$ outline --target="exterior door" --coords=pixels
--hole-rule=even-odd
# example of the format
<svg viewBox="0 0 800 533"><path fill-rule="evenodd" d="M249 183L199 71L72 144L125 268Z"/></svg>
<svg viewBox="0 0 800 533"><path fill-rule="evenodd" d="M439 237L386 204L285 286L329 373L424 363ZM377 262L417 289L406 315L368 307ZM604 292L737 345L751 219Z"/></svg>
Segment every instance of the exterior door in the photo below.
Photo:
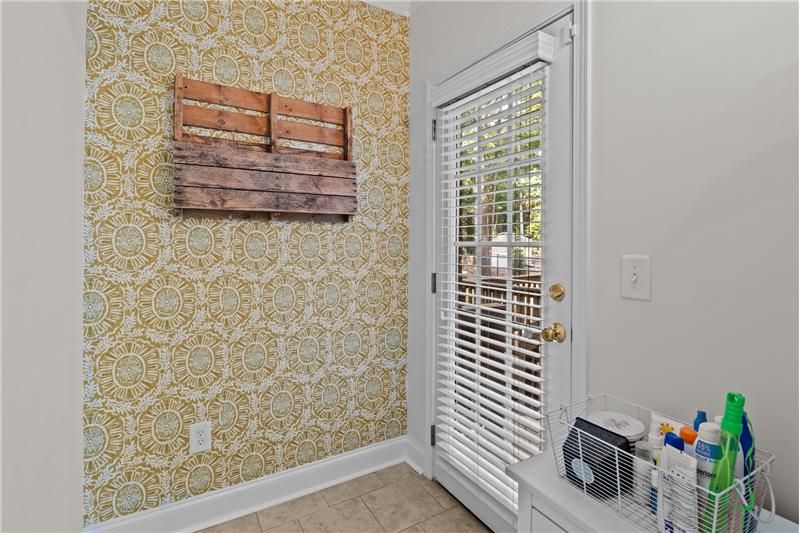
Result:
<svg viewBox="0 0 800 533"><path fill-rule="evenodd" d="M517 486L505 473L505 467L546 449L544 412L570 400L571 380L572 187L573 61L570 13L515 45L487 58L487 62L442 84L440 101L435 103L435 175L438 193L435 364L435 478L494 530L512 530L516 522Z"/></svg>

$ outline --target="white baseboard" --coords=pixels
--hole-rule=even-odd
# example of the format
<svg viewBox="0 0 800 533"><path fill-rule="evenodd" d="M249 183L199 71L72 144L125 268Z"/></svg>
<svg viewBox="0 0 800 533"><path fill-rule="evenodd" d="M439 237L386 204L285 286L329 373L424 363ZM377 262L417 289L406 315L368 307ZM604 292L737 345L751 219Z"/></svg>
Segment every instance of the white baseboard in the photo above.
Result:
<svg viewBox="0 0 800 533"><path fill-rule="evenodd" d="M432 477L432 472L428 472L425 466L427 463L426 458L426 454L422 446L414 439L410 437L407 437L406 453L405 461L419 473L427 477Z"/></svg>
<svg viewBox="0 0 800 533"><path fill-rule="evenodd" d="M325 488L407 460L408 442L406 435L397 438L259 479L137 513L129 516L117 518L87 527L85 532L192 532L254 512Z"/></svg>

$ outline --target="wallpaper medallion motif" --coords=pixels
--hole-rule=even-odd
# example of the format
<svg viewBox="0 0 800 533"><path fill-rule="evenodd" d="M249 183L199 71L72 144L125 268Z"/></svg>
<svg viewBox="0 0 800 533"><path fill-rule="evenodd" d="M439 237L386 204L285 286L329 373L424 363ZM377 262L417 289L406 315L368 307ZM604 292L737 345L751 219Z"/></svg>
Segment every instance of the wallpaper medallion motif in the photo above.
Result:
<svg viewBox="0 0 800 533"><path fill-rule="evenodd" d="M86 48L85 164L84 395L85 521L87 525L251 480L405 434L405 401L408 180L407 134L408 30L406 18L361 3L339 2L292 3L261 0L126 2L91 0L88 9ZM176 70L192 78L354 108L354 151L359 171L359 214L352 223L339 225L186 218L172 215L172 129L173 81ZM214 446L211 452L188 455L188 425L205 419L213 421Z"/></svg>

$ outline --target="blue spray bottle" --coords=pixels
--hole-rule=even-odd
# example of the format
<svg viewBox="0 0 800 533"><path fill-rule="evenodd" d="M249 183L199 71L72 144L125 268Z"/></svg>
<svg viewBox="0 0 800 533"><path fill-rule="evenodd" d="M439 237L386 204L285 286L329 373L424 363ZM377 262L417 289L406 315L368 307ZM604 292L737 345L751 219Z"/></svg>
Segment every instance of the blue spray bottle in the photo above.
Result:
<svg viewBox="0 0 800 533"><path fill-rule="evenodd" d="M699 429L700 424L706 422L707 420L707 416L706 412L702 410L698 410L697 413L695 420L694 418L693 427L694 431L698 431Z"/></svg>
<svg viewBox="0 0 800 533"><path fill-rule="evenodd" d="M747 501L747 506L742 506L741 529L742 533L752 533L757 524L757 520L753 519L750 512L755 506L755 496L753 492L755 481L749 478L750 474L755 471L756 466L755 453L755 440L753 432L752 424L746 412L743 412L742 419L742 433L740 437L740 452L743 458L743 479L746 480L745 485L745 497Z"/></svg>

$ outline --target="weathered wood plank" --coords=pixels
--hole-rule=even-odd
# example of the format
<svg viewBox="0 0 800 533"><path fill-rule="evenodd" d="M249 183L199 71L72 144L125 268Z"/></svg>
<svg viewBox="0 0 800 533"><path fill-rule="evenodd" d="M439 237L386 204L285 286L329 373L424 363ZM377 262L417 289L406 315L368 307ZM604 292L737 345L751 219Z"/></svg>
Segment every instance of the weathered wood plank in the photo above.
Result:
<svg viewBox="0 0 800 533"><path fill-rule="evenodd" d="M182 216L189 217L203 218L222 219L234 219L269 221L273 219L273 213L262 211L231 211L202 209L189 208L185 209L176 209Z"/></svg>
<svg viewBox="0 0 800 533"><path fill-rule="evenodd" d="M354 214L357 210L357 198L346 196L330 196L273 192L249 191L176 186L174 190L174 203L176 208L222 209L227 210L260 211L285 211L305 213Z"/></svg>
<svg viewBox="0 0 800 533"><path fill-rule="evenodd" d="M356 167L355 162L302 156L296 155L263 153L247 150L238 150L222 146L199 145L194 143L176 142L173 151L175 163L179 163L218 167L250 169L276 172L335 177L352 178L356 176Z"/></svg>
<svg viewBox="0 0 800 533"><path fill-rule="evenodd" d="M304 193L324 195L332 195L355 196L357 191L355 179L279 173L253 170L197 166L193 165L175 164L174 169L174 182L175 186L200 187L262 191Z"/></svg>
<svg viewBox="0 0 800 533"><path fill-rule="evenodd" d="M342 223L350 221L354 215L330 214L295 213L283 212L255 211L230 211L218 210L196 209L178 209L178 214L185 217L220 219L255 220L264 221L278 220L288 222Z"/></svg>
<svg viewBox="0 0 800 533"><path fill-rule="evenodd" d="M283 115L330 123L341 125L345 123L344 109L323 104L314 103L287 97L279 97L276 109L278 113Z"/></svg>
<svg viewBox="0 0 800 533"><path fill-rule="evenodd" d="M236 107L246 109L265 112L267 111L267 93L256 92L245 89L182 78L183 97L187 99Z"/></svg>
<svg viewBox="0 0 800 533"><path fill-rule="evenodd" d="M274 153L278 153L296 155L306 157L317 157L338 160L343 160L344 158L342 152L324 152L311 150L307 150L286 146L281 146L276 144L271 151Z"/></svg>
<svg viewBox="0 0 800 533"><path fill-rule="evenodd" d="M353 160L352 151L353 128L352 125L352 108L349 107L344 109L345 122L343 126L344 136L343 159L348 160Z"/></svg>
<svg viewBox="0 0 800 533"><path fill-rule="evenodd" d="M289 139L293 140L323 144L340 147L344 145L344 130L318 126L297 122L292 122L278 119L275 124L275 137L283 139Z"/></svg>
<svg viewBox="0 0 800 533"><path fill-rule="evenodd" d="M279 152L278 148L276 134L276 123L278 115L276 109L277 104L280 97L278 94L273 92L268 95L269 117L268 115L270 136L270 147L269 151L275 153Z"/></svg>
<svg viewBox="0 0 800 533"><path fill-rule="evenodd" d="M304 222L327 223L341 223L350 221L354 215L330 214L294 213L288 212L273 212L271 215L271 219L287 222Z"/></svg>
<svg viewBox="0 0 800 533"><path fill-rule="evenodd" d="M193 105L183 105L183 125L214 129L265 136L269 134L267 117L250 115L222 110L205 108Z"/></svg>
<svg viewBox="0 0 800 533"><path fill-rule="evenodd" d="M183 95L184 81L182 73L177 73L176 75L174 91L175 92L174 107L174 120L173 124L174 134L175 141L183 141Z"/></svg>
<svg viewBox="0 0 800 533"><path fill-rule="evenodd" d="M252 143L216 137L212 137L183 133L183 141L188 142L206 145L230 147L229 148L250 150L258 152L266 152L268 149L268 145L261 143Z"/></svg>

